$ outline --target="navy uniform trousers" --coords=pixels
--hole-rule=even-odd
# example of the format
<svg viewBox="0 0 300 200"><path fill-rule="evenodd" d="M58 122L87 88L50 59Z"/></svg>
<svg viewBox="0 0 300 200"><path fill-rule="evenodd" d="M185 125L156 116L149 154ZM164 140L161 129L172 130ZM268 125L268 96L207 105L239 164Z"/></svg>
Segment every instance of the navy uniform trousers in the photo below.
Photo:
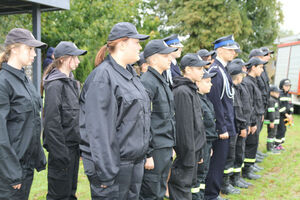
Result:
<svg viewBox="0 0 300 200"><path fill-rule="evenodd" d="M219 140L214 141L212 146L213 152L213 154L210 161L210 165L206 180L205 195L205 200L215 200L218 196L219 195L223 179L223 173L228 154L229 148L229 139L224 139L226 140L217 139Z"/></svg>

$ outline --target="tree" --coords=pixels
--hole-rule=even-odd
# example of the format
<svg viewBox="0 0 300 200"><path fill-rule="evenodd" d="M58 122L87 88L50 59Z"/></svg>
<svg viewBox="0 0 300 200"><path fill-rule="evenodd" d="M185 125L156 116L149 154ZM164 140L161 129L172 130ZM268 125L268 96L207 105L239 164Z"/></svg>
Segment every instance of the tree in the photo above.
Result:
<svg viewBox="0 0 300 200"><path fill-rule="evenodd" d="M255 48L267 45L271 45L277 36L279 24L282 20L281 4L276 1L278 0L253 0L249 1L245 0L202 0L198 1L194 0L188 0L184 1L176 0L152 0L152 2L159 6L152 8L158 13L160 17L164 19L163 28L168 30L169 33L175 32L183 36L190 36L184 43L185 45L184 52L195 52L201 48L213 49L212 42L219 37L231 34L234 34L236 41L238 41L244 52L243 58L252 48Z"/></svg>
<svg viewBox="0 0 300 200"><path fill-rule="evenodd" d="M153 14L148 14L145 10L150 4L146 2L138 0L124 0L120 1L98 0L70 0L70 10L64 11L46 12L42 13L42 41L46 42L49 46L55 47L60 41L72 41L80 48L88 51L87 55L80 57L81 62L80 65L74 73L76 78L82 82L83 82L94 67L94 59L97 52L106 42L110 29L118 22L124 21L131 22L136 25L138 30L142 33L151 35L151 38L155 38L160 35L157 28L160 23L160 19ZM0 43L3 43L5 36L9 30L15 27L21 27L31 30L31 15L27 14L18 15L2 16L0 18L2 26L0 33L1 38Z"/></svg>

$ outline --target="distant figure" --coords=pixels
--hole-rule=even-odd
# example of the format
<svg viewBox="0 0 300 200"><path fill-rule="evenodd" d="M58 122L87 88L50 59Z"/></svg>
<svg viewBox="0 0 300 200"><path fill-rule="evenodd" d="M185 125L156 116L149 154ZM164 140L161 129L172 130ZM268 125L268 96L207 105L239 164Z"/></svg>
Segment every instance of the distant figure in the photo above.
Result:
<svg viewBox="0 0 300 200"><path fill-rule="evenodd" d="M54 55L53 52L54 54L54 49L53 47L49 47L47 51L47 54L45 59L44 59L42 67L43 67L43 72L45 71L48 66L52 63L54 59Z"/></svg>

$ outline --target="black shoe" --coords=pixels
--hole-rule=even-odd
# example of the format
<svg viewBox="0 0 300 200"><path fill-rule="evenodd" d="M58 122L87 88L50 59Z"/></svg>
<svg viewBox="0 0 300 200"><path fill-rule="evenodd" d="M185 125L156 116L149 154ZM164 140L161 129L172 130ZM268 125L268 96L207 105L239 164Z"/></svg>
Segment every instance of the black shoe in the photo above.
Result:
<svg viewBox="0 0 300 200"><path fill-rule="evenodd" d="M241 177L240 173L234 173L231 177L231 184L236 187L243 188L248 188L248 185L244 183L241 181Z"/></svg>
<svg viewBox="0 0 300 200"><path fill-rule="evenodd" d="M264 168L255 163L253 166L256 168L261 171L262 170L264 170Z"/></svg>
<svg viewBox="0 0 300 200"><path fill-rule="evenodd" d="M242 177L248 179L252 180L256 180L260 178L261 178L261 176L256 174L254 174L254 173L250 167L245 168L243 170Z"/></svg>
<svg viewBox="0 0 300 200"><path fill-rule="evenodd" d="M259 158L258 158L257 157L255 162L258 163L260 163L264 160Z"/></svg>
<svg viewBox="0 0 300 200"><path fill-rule="evenodd" d="M230 194L240 194L240 190L236 188L235 188L230 184L230 180L229 176L224 176L223 179L223 183L221 187L221 191L222 193L227 195Z"/></svg>
<svg viewBox="0 0 300 200"><path fill-rule="evenodd" d="M252 172L257 173L255 172L260 172L260 170L256 168L252 165L251 167L250 167Z"/></svg>
<svg viewBox="0 0 300 200"><path fill-rule="evenodd" d="M263 160L264 158L264 157L258 154L256 154L256 159L260 159Z"/></svg>
<svg viewBox="0 0 300 200"><path fill-rule="evenodd" d="M249 187L249 186L253 186L253 184L244 180L241 176L240 179L241 183L242 182Z"/></svg>
<svg viewBox="0 0 300 200"><path fill-rule="evenodd" d="M221 191L222 193L227 195L230 194L240 194L240 190L236 188L234 188L230 183L229 185L225 187L221 187Z"/></svg>
<svg viewBox="0 0 300 200"><path fill-rule="evenodd" d="M261 155L259 156L267 157L268 155L268 154L260 152L262 151L257 150L257 154Z"/></svg>

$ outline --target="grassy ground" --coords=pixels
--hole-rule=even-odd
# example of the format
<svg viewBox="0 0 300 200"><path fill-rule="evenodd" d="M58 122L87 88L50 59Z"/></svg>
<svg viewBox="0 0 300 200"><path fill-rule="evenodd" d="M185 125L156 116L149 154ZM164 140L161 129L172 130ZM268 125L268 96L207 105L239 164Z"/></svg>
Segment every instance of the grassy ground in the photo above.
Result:
<svg viewBox="0 0 300 200"><path fill-rule="evenodd" d="M300 199L300 126L300 115L294 117L294 126L289 128L288 129L284 146L286 150L281 155L270 155L259 165L265 168L260 174L262 175L262 179L255 181L249 181L256 185L248 189L243 189L241 195L230 195L226 197L232 200L296 200ZM47 172L44 171L39 173L35 173L34 181L31 189L30 200L43 200L46 198L47 186ZM89 184L83 170L82 162L81 161L79 175L77 195L79 200L90 200L90 195ZM264 152L266 152L266 127L263 128L260 139L260 144L259 149Z"/></svg>

